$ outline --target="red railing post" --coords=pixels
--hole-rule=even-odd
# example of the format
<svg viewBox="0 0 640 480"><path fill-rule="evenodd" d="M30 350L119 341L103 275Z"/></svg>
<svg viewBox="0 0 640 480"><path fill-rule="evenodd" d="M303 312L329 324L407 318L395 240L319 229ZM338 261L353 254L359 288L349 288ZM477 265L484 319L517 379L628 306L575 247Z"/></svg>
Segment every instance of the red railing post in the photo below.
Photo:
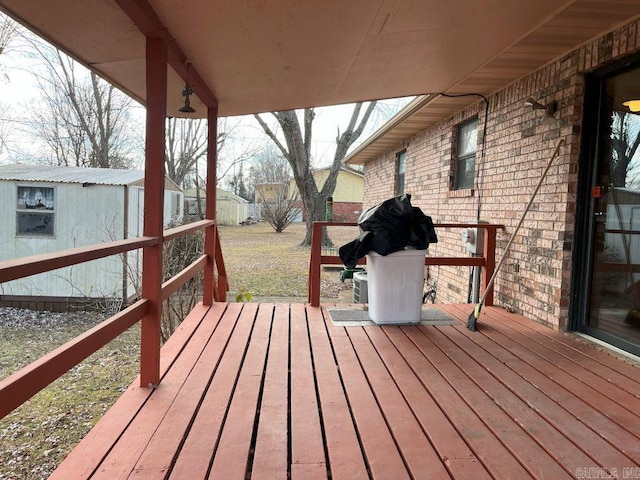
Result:
<svg viewBox="0 0 640 480"><path fill-rule="evenodd" d="M228 284L226 270L223 258L220 242L219 234L217 226L214 231L215 256L214 259L216 266L218 277L217 282L217 286L215 290L215 301L225 302L227 299Z"/></svg>
<svg viewBox="0 0 640 480"><path fill-rule="evenodd" d="M144 247L143 255L142 298L149 300L149 308L142 320L141 331L141 355L140 382L141 386L157 385L160 379L161 314L162 310L161 292L162 282L163 223L165 131L167 76L167 46L161 39L147 38L146 45L146 83L147 99L144 198L144 235L162 239L157 245Z"/></svg>
<svg viewBox="0 0 640 480"><path fill-rule="evenodd" d="M495 267L496 237L496 227L490 228L483 228L484 234L484 247L483 254L485 262L483 269L483 293L487 288L488 282L493 274ZM494 289L492 287L486 297L484 303L485 306L493 306Z"/></svg>
<svg viewBox="0 0 640 480"><path fill-rule="evenodd" d="M210 220L216 220L217 177L217 123L218 113L217 108L208 108L207 170L206 193L206 218ZM204 271L203 288L203 305L212 305L214 301L219 299L215 292L219 289L219 284L216 288L215 273L215 269L216 257L219 253L219 241L216 237L218 236L217 225L213 224L205 229L205 242L204 246L205 252L208 258Z"/></svg>
<svg viewBox="0 0 640 480"><path fill-rule="evenodd" d="M320 284L321 260L322 226L324 222L314 222L313 225L311 246L310 261L308 288L308 300L311 306L318 307L320 304Z"/></svg>

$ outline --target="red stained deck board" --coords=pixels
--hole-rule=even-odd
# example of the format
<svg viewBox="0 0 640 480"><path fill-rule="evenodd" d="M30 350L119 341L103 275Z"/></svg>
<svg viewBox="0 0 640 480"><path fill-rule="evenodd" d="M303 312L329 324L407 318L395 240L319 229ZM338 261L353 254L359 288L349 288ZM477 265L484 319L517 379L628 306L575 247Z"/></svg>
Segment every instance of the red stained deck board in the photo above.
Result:
<svg viewBox="0 0 640 480"><path fill-rule="evenodd" d="M49 478L65 480L72 477L83 478L88 478L113 446L116 441L148 399L153 390L149 388L141 388L137 377L115 404L111 407L74 450L74 455L69 455ZM162 351L164 355L161 359L161 376L165 375L174 358L184 347L186 343L198 328L209 308L199 303L189 314L177 329L175 333L164 345ZM226 309L226 304L220 304L216 306L216 311ZM215 327L215 323L211 323L211 328Z"/></svg>
<svg viewBox="0 0 640 480"><path fill-rule="evenodd" d="M451 475L455 478L491 479L491 476L466 443L452 424L450 420L435 401L412 369L409 359L405 359L384 333L399 327L387 326L382 328L367 328L366 332L397 385L429 439Z"/></svg>
<svg viewBox="0 0 640 480"><path fill-rule="evenodd" d="M225 417L233 390L240 371L240 367L252 328L257 306L251 306L245 305L241 313L242 321L238 319L240 304L230 304L235 307L234 312L224 313L234 321L235 327L225 347L224 353L213 378L203 398L188 435L183 444L178 457L170 473L170 478L206 478ZM270 313L266 309L260 313L270 318Z"/></svg>
<svg viewBox="0 0 640 480"><path fill-rule="evenodd" d="M640 418L629 410L602 393L599 389L590 384L576 371L577 376L567 373L564 368L568 361L556 356L551 359L534 352L530 347L531 340L487 315L485 320L487 327L485 334L494 336L499 344L503 345L522 360L530 365L548 378L568 389L581 398L591 406L614 421L620 426L639 438L640 438ZM607 391L618 390L607 386Z"/></svg>
<svg viewBox="0 0 640 480"><path fill-rule="evenodd" d="M71 455L67 456L49 478L56 480L67 480L74 477L81 478L89 478L122 433L149 397L151 389L139 387L137 377L132 384L75 448Z"/></svg>
<svg viewBox="0 0 640 480"><path fill-rule="evenodd" d="M359 439L357 435L347 398L341 380L335 357L327 333L320 307L307 307L308 324L320 401L326 445L329 459L329 466L333 480L345 480L369 478Z"/></svg>
<svg viewBox="0 0 640 480"><path fill-rule="evenodd" d="M304 306L300 305L291 305L291 447L292 478L306 480L310 474L316 475L321 471L318 466L324 466L323 478L327 476L325 454L317 395L307 321ZM310 469L292 469L297 465L311 465Z"/></svg>
<svg viewBox="0 0 640 480"><path fill-rule="evenodd" d="M344 327L334 327L327 319L327 329L329 333L349 401L351 410L355 420L366 459L369 466L371 476L376 479L385 479L390 478L397 479L410 478L409 474L383 415L372 392Z"/></svg>
<svg viewBox="0 0 640 480"><path fill-rule="evenodd" d="M130 474L135 464L153 437L156 430L167 414L180 392L211 336L216 330L217 322L203 322L200 327L204 328L190 339L189 346L180 353L179 360L174 363L162 380L161 384L154 392L119 440L100 465L93 478L109 480L115 477L119 478Z"/></svg>
<svg viewBox="0 0 640 480"><path fill-rule="evenodd" d="M582 339L578 339L572 335L556 332L542 325L531 321L520 315L510 314L503 309L498 307L489 307L488 310L491 314L493 318L511 325L516 323L532 331L540 332L543 336L547 337L546 343L553 346L558 344L562 344L569 347L574 350L580 352L583 356L596 361L609 368L609 372L615 372L622 377L617 385L635 395L640 395L640 364L636 363L629 363L622 361L607 351L597 348ZM627 381L632 380L632 385Z"/></svg>
<svg viewBox="0 0 640 480"><path fill-rule="evenodd" d="M582 384L577 384L580 390L570 390L566 384L555 382L518 357L508 348L510 340L492 329L483 329L481 335L467 335L468 339L474 342L497 359L500 363L505 365L531 384L564 409L582 424L586 425L597 435L640 465L640 440L584 400L585 390ZM577 428L565 418L559 418L558 425L572 424L570 428ZM519 389L515 394L524 395ZM604 402L600 407L606 409ZM598 441L593 443L598 446ZM531 397L527 396L527 400Z"/></svg>
<svg viewBox="0 0 640 480"><path fill-rule="evenodd" d="M347 331L366 376L371 387L409 470L413 478L420 478L429 479L433 478L444 479L450 476L405 400L371 343L363 328L348 328ZM364 327L368 329L379 329L379 327Z"/></svg>
<svg viewBox="0 0 640 480"><path fill-rule="evenodd" d="M609 384L615 385L628 393L636 399L640 398L640 368L631 365L614 358L609 354L596 349L572 338L567 335L556 332L515 315L515 321L508 321L507 312L501 309L495 311L493 317L502 321L524 334L528 337L569 359L574 361L581 369L585 369L601 377ZM534 331L537 335L533 335Z"/></svg>
<svg viewBox="0 0 640 480"><path fill-rule="evenodd" d="M204 328L215 328L217 323L229 305L224 303L218 303L211 306L205 306L199 302L178 327L162 347L160 363L161 377L163 377L182 351L185 349L191 339L202 325L202 322L207 322Z"/></svg>
<svg viewBox="0 0 640 480"><path fill-rule="evenodd" d="M489 363L481 363L474 358L476 354L481 355L476 349L464 350L457 348L444 334L431 334L429 338L481 389L510 417L523 428L526 433L537 443L544 446L544 450L571 474L586 466L602 467L618 463L625 458L612 452L611 459L616 462L599 465L583 451L565 437L555 426L542 416L538 410L530 406L536 398L524 400L513 394L505 385L495 378L494 368L498 369L500 365L494 365L489 356L483 357ZM528 382L514 375L510 378L511 382L510 386L518 390L536 395ZM585 434L589 436L590 432L586 428L572 433L580 435Z"/></svg>
<svg viewBox="0 0 640 480"><path fill-rule="evenodd" d="M514 332L513 338L520 343L526 343L528 349L560 367L565 372L596 389L606 396L631 412L640 412L640 398L620 388L612 389L611 383L606 377L600 376L603 369L599 367L600 373L589 368L591 362L584 362L587 358L563 347L564 352L570 351L572 355L568 357L561 352L542 343L549 337L538 331L533 331L516 322L507 326L502 325L502 331L507 328Z"/></svg>
<svg viewBox="0 0 640 480"><path fill-rule="evenodd" d="M326 466L324 462L318 464L293 464L291 467L291 478L295 479L314 480L320 480L327 479L327 470Z"/></svg>
<svg viewBox="0 0 640 480"><path fill-rule="evenodd" d="M527 471L483 421L469 406L460 395L446 380L434 366L428 358L428 352L421 351L409 338L413 335L422 335L415 330L399 329L385 329L386 334L411 365L417 376L460 435L494 478L509 479L519 479L532 478L531 474Z"/></svg>
<svg viewBox="0 0 640 480"><path fill-rule="evenodd" d="M561 441L564 445L573 443L593 459L593 462L580 463L577 468L583 468L587 465L600 466L604 467L613 465L625 467L633 466L633 461L620 452L586 424L579 421L567 422L567 411L533 384L528 382L511 369L512 362L507 366L490 353L502 348L496 344L491 350L480 349L478 344L473 342L480 335L466 334L455 328L442 333L450 340L455 343L455 347L459 348L461 352L473 352L471 355L476 362L488 371L514 393L520 400L525 402L548 422L564 435ZM558 455L562 448L554 449L553 444L544 442Z"/></svg>
<svg viewBox="0 0 640 480"><path fill-rule="evenodd" d="M251 335L246 353L240 368L240 372L226 417L208 478L215 479L236 480L244 480L246 475L257 409L261 383L262 383L269 344L269 337L272 321L271 315L272 309L267 305L261 305ZM241 318L245 323L249 323L251 318ZM191 476L183 478L195 478Z"/></svg>
<svg viewBox="0 0 640 480"><path fill-rule="evenodd" d="M170 470L175 456L188 432L203 395L220 361L224 347L234 326L239 310L238 305L234 305L229 308L229 313L222 318L212 336L206 344L171 406L157 428L141 456L133 467L132 478L142 478L155 479L160 478Z"/></svg>
<svg viewBox="0 0 640 480"><path fill-rule="evenodd" d="M255 442L255 452L250 472L252 479L264 479L287 478L288 462L288 434L289 344L289 305L275 305L268 352L268 356L261 399L259 406L259 420ZM212 473L212 478L232 478L230 477L215 477Z"/></svg>
<svg viewBox="0 0 640 480"><path fill-rule="evenodd" d="M521 426L508 415L480 388L467 376L466 372L453 363L450 358L438 348L436 344L427 337L422 330L417 328L411 331L410 337L429 359L442 375L459 394L467 404L501 440L505 446L534 476L558 479L569 477L569 473L542 447L531 438Z"/></svg>

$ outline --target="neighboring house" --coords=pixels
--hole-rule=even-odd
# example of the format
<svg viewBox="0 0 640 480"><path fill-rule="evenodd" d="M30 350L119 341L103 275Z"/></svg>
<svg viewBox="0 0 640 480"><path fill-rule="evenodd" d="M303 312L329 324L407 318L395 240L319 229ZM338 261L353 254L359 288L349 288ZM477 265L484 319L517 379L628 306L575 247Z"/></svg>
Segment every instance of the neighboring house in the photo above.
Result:
<svg viewBox="0 0 640 480"><path fill-rule="evenodd" d="M504 249L559 139L565 143L544 182L495 282L495 303L553 328L579 330L636 354L640 353L640 312L640 276L640 156L636 151L640 126L640 116L631 100L640 100L640 23L636 20L592 40L488 96L486 105L480 95L471 107L461 99L433 94L418 97L346 158L347 163L364 165L365 208L401 193L412 193L412 203L438 222L474 222L478 219L506 225L506 230L498 236L497 260L503 256ZM437 283L437 302L467 302L470 280L469 267L430 267L430 275ZM464 250L459 231L444 229L438 232L440 242L430 248L431 255L462 255Z"/></svg>
<svg viewBox="0 0 640 480"><path fill-rule="evenodd" d="M333 220L340 222L355 222L362 212L364 192L364 177L363 173L348 167L341 167L336 180L336 186L333 195ZM329 175L330 166L313 172L313 174L318 190L321 190ZM289 190L292 199L298 192L294 178L290 180Z"/></svg>
<svg viewBox="0 0 640 480"><path fill-rule="evenodd" d="M144 171L130 170L66 167L35 165L0 165L0 261L139 236L143 236ZM68 305L93 299L110 299L119 302L136 294L133 279L139 279L141 252L129 252L126 259L119 255L5 283L0 286L0 304L27 307L46 304L47 309L66 309ZM164 226L182 217L183 207L182 193L177 185L167 178L165 184Z"/></svg>
<svg viewBox="0 0 640 480"><path fill-rule="evenodd" d="M254 204L258 210L251 216L257 220L262 219L262 212L275 211L279 211L281 205L282 206L289 205L289 191L290 193L289 183L285 182L276 182L272 183L260 183L254 184L255 197ZM302 215L301 211L299 211L298 215L293 221L301 221ZM269 208L266 211L261 209L265 202ZM300 207L295 205L296 209Z"/></svg>
<svg viewBox="0 0 640 480"><path fill-rule="evenodd" d="M250 202L239 196L217 187L216 216L219 225L238 225L246 220L251 216L251 206ZM196 188L194 187L184 191L185 203L185 212L193 219L197 219L200 214L205 215L206 192L200 189L200 213L198 210L198 197Z"/></svg>
<svg viewBox="0 0 640 480"><path fill-rule="evenodd" d="M258 202L266 201L267 202L275 202L279 195L283 195L287 197L290 190L289 184L281 182L277 182L275 183L259 183L254 185L255 191L255 201Z"/></svg>

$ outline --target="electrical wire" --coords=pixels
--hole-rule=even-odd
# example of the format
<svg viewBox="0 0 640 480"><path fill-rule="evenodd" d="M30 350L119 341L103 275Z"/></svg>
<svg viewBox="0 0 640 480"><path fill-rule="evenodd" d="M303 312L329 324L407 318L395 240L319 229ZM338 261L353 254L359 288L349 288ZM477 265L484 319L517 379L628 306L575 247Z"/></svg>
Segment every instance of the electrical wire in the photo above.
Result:
<svg viewBox="0 0 640 480"><path fill-rule="evenodd" d="M440 93L441 96L452 98L473 96L482 98L485 103L485 110L482 140L482 146L479 161L476 166L477 176L476 188L477 192L476 198L477 202L477 208L476 219L479 223L481 215L482 195L485 151L486 147L486 142L487 128L489 109L489 101L487 97L482 94L477 93L461 94L452 94Z"/></svg>
<svg viewBox="0 0 640 480"><path fill-rule="evenodd" d="M481 216L482 196L482 185L484 169L484 163L486 144L486 139L489 108L489 102L487 97L481 94L476 93L462 94L451 94L441 93L442 96L451 98L472 96L482 98L485 103L485 111L482 138L482 144L479 162L476 162L477 190L476 198L477 202L476 220L479 224ZM475 269L479 267L471 267L470 271L467 298L468 303L471 302L473 287L473 279L475 276Z"/></svg>

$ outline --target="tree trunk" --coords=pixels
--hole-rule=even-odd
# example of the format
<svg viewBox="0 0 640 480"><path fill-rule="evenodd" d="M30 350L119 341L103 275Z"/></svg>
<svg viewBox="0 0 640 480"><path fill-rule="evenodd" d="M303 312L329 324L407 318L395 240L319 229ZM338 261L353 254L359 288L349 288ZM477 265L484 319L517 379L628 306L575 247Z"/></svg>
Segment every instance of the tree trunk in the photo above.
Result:
<svg viewBox="0 0 640 480"><path fill-rule="evenodd" d="M312 238L313 226L314 221L324 221L326 218L326 198L323 198L319 195L315 196L311 194L307 204L303 201L305 207L306 219L305 217L306 229L305 236L300 246L310 246ZM326 234L326 229L323 229L323 246L331 246L332 244L329 238Z"/></svg>
<svg viewBox="0 0 640 480"><path fill-rule="evenodd" d="M302 246L310 246L313 228L313 221L325 221L326 203L327 197L333 194L342 162L349 148L361 135L376 105L375 101L370 103L359 122L362 103L355 104L347 129L342 133L338 130L336 141L336 150L329 175L320 191L314 179L311 163L311 148L312 126L315 115L313 107L304 110L302 126L295 111L291 110L287 111L273 112L282 130L286 145L283 145L278 137L258 114L254 116L265 132L272 140L290 164L299 193L302 200L306 217L306 231ZM322 245L333 246L324 228Z"/></svg>

